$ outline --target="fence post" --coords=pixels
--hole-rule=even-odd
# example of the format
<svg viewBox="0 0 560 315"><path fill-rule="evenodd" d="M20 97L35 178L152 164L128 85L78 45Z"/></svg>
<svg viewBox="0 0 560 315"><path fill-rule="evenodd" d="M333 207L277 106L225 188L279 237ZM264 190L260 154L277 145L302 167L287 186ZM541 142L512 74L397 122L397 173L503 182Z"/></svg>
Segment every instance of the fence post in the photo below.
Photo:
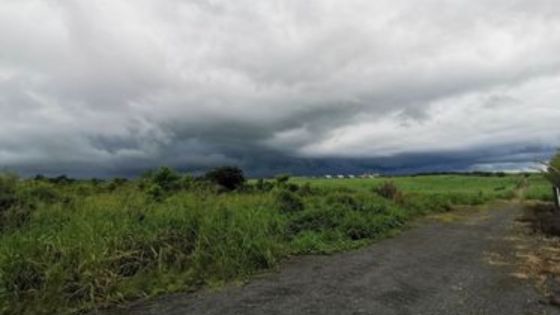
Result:
<svg viewBox="0 0 560 315"><path fill-rule="evenodd" d="M554 196L556 207L560 209L560 188L556 186L553 186Z"/></svg>

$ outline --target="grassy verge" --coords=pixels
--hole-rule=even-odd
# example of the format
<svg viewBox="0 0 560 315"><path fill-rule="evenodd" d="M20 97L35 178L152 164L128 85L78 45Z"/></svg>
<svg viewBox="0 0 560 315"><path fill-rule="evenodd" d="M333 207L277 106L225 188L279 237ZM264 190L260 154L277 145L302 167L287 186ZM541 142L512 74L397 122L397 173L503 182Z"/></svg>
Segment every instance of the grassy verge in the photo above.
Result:
<svg viewBox="0 0 560 315"><path fill-rule="evenodd" d="M297 178L290 181L281 181L252 183L234 192L226 192L190 184L163 195L159 188L146 187L142 181L101 183L95 182L50 183L39 180L17 180L4 177L0 183L0 207L3 218L0 237L0 310L5 314L58 314L73 313L164 293L196 289L209 284L247 277L259 270L273 267L285 256L312 253L327 253L361 246L401 228L408 220L423 214L449 211L455 205L476 205L500 198L512 198L521 177L427 176L389 179L393 184L385 183L388 179L326 181Z"/></svg>
<svg viewBox="0 0 560 315"><path fill-rule="evenodd" d="M552 186L549 181L546 180L542 175L538 174L534 174L529 177L527 181L528 182L528 186L525 192L525 198L529 200L533 200L551 202L553 201L553 195Z"/></svg>

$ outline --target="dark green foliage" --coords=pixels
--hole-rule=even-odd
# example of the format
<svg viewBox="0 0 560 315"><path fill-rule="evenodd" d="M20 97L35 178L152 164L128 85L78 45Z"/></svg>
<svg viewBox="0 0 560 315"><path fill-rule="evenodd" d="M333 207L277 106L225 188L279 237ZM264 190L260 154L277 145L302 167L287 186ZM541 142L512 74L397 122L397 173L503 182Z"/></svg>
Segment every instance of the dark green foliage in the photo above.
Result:
<svg viewBox="0 0 560 315"><path fill-rule="evenodd" d="M115 178L113 179L112 179L108 186L108 190L111 191L113 191L125 185L128 181L126 178ZM98 185L99 183L100 182L96 181L95 180L94 185Z"/></svg>
<svg viewBox="0 0 560 315"><path fill-rule="evenodd" d="M7 175L9 174L4 175L0 174L0 211L4 211L16 204L18 201L16 194L17 192L16 185L17 187L17 177L12 175Z"/></svg>
<svg viewBox="0 0 560 315"><path fill-rule="evenodd" d="M276 183L278 186L282 186L287 184L290 178L290 175L288 174L280 174L282 175L278 175L275 177Z"/></svg>
<svg viewBox="0 0 560 315"><path fill-rule="evenodd" d="M398 188L394 183L390 181L386 181L380 186L374 188L374 192L381 196L382 197L390 200L394 200L398 197L400 193Z"/></svg>
<svg viewBox="0 0 560 315"><path fill-rule="evenodd" d="M223 167L217 168L206 173L205 178L209 181L226 189L230 191L240 188L244 184L246 180L244 176L243 172L240 168L236 167L227 166Z"/></svg>
<svg viewBox="0 0 560 315"><path fill-rule="evenodd" d="M193 188L195 183L195 180L192 175L188 174L187 174L183 176L182 177L179 182L180 187L185 190L188 190Z"/></svg>
<svg viewBox="0 0 560 315"><path fill-rule="evenodd" d="M163 191L168 192L176 190L180 188L180 184L181 176L177 172L172 169L168 167L161 167L151 175L151 183L160 187Z"/></svg>
<svg viewBox="0 0 560 315"><path fill-rule="evenodd" d="M56 177L48 179L48 181L54 184L65 185L75 182L75 180L71 178L70 178L66 175L61 175Z"/></svg>
<svg viewBox="0 0 560 315"><path fill-rule="evenodd" d="M0 175L0 231L4 231L19 228L28 222L34 209L34 205L31 202L30 196L25 196L23 192L18 189L19 179L14 175L4 174L6 175Z"/></svg>
<svg viewBox="0 0 560 315"><path fill-rule="evenodd" d="M378 237L386 232L399 227L403 225L405 221L404 217L396 215L389 215L367 216L360 215L355 212L350 212L345 217L341 224L341 228L348 237L353 240L372 239Z"/></svg>
<svg viewBox="0 0 560 315"><path fill-rule="evenodd" d="M274 185L272 183L261 178L259 179L258 179L255 185L256 192L257 191L264 192L268 192L272 190L274 187Z"/></svg>
<svg viewBox="0 0 560 315"><path fill-rule="evenodd" d="M139 184L140 189L145 190L147 194L152 200L161 202L171 194L179 190L183 187L182 177L174 170L168 167L162 167L160 168L149 172L143 175L142 179ZM123 186L126 182L121 181L117 183L112 182L109 186L110 191L114 190L119 187Z"/></svg>
<svg viewBox="0 0 560 315"><path fill-rule="evenodd" d="M359 209L361 205L358 202L351 194L347 193L334 193L332 194L327 196L327 204L332 205L340 205L347 208L354 210L355 210Z"/></svg>
<svg viewBox="0 0 560 315"><path fill-rule="evenodd" d="M292 237L304 231L312 231L317 232L322 230L335 228L343 214L340 208L329 208L315 208L299 213L291 219L288 224L288 236Z"/></svg>
<svg viewBox="0 0 560 315"><path fill-rule="evenodd" d="M546 174L545 175L548 180L556 187L560 187L560 153L557 153L551 160L548 165Z"/></svg>
<svg viewBox="0 0 560 315"><path fill-rule="evenodd" d="M304 210L304 204L302 200L299 196L292 192L287 190L280 190L276 195L275 202L277 207L280 212L286 214L298 212Z"/></svg>
<svg viewBox="0 0 560 315"><path fill-rule="evenodd" d="M300 188L297 184L290 183L283 185L283 188L291 192L298 192Z"/></svg>
<svg viewBox="0 0 560 315"><path fill-rule="evenodd" d="M156 201L160 202L164 200L167 195L166 191L158 184L154 183L148 188L147 193L154 201Z"/></svg>
<svg viewBox="0 0 560 315"><path fill-rule="evenodd" d="M41 174L37 174L33 179L33 180L38 181L46 181L47 179L47 177Z"/></svg>
<svg viewBox="0 0 560 315"><path fill-rule="evenodd" d="M299 187L298 193L302 196L310 196L316 193L311 186L310 183L305 183Z"/></svg>

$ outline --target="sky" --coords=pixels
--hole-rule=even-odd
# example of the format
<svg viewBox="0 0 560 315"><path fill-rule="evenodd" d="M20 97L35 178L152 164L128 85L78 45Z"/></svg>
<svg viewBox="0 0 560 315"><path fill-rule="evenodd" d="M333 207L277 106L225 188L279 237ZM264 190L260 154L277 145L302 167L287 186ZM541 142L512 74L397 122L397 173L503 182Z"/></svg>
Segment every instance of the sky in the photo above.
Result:
<svg viewBox="0 0 560 315"><path fill-rule="evenodd" d="M67 174L75 176L130 176L164 164L183 170L202 170L221 165L238 165L250 174L261 175L288 172L299 174L489 170L528 170L549 157L560 144L560 7L557 0L337 0L266 0L258 1L182 0L88 1L56 0L0 0L0 169L29 174Z"/></svg>

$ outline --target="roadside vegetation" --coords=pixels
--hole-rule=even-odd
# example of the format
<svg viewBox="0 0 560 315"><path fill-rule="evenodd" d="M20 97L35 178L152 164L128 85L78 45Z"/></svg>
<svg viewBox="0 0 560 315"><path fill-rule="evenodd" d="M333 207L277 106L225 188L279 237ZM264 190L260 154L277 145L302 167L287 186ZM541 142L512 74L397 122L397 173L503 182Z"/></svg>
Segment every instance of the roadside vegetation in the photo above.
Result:
<svg viewBox="0 0 560 315"><path fill-rule="evenodd" d="M258 271L276 266L280 260L291 255L330 252L359 247L390 234L402 227L412 218L429 213L450 211L455 205L478 205L497 199L510 199L526 179L521 175L485 176L466 176L454 175L334 180L294 178L284 175L272 179L246 180L242 171L234 167L219 168L199 177L177 173L172 169L163 167L134 180L118 178L110 180L74 180L67 177L22 179L14 175L0 175L0 311L4 314L57 314L74 313L165 293L192 290L246 277ZM531 176L530 182L545 181Z"/></svg>
<svg viewBox="0 0 560 315"><path fill-rule="evenodd" d="M560 187L560 153L557 153L549 162L545 164L546 168L543 174L533 174L528 177L528 188L525 194L526 199L550 202L554 200L553 186Z"/></svg>
<svg viewBox="0 0 560 315"><path fill-rule="evenodd" d="M534 174L528 177L528 183L527 188L525 192L525 198L529 200L534 200L538 201L551 202L553 199L553 193L552 186L549 180L544 176L540 174Z"/></svg>
<svg viewBox="0 0 560 315"><path fill-rule="evenodd" d="M548 164L547 167L546 178L557 187L560 187L560 150L551 160Z"/></svg>

